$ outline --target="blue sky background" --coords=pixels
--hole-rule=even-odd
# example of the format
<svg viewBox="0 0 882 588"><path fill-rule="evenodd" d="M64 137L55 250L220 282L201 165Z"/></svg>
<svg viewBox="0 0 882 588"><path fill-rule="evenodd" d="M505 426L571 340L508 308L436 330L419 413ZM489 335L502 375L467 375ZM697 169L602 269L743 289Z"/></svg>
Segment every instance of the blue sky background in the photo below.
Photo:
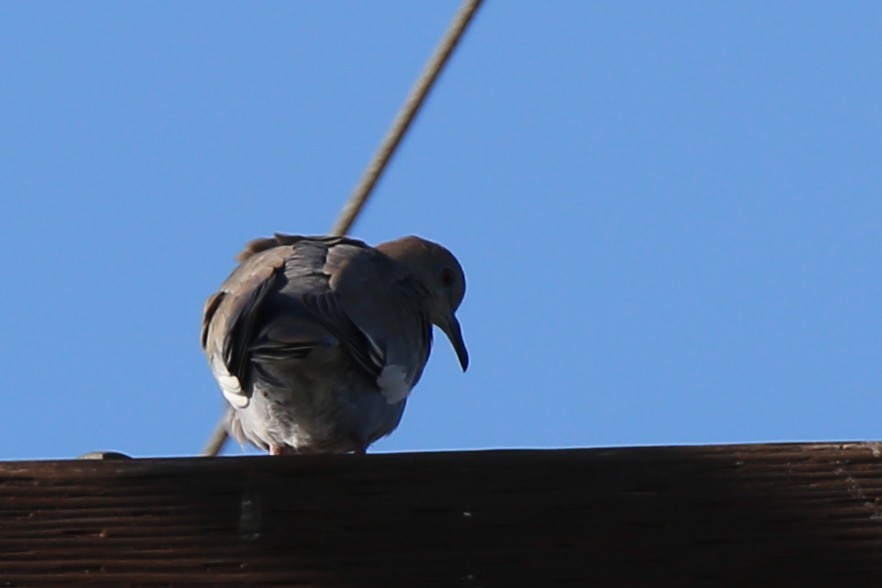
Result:
<svg viewBox="0 0 882 588"><path fill-rule="evenodd" d="M469 280L460 316L473 362L462 375L448 343L441 337L397 433L373 447L378 451L859 439L882 438L882 5L877 2L487 2L352 233L373 243L412 233L443 242L461 258ZM233 267L232 258L246 240L276 231L311 234L327 232L419 71L458 7L458 2L17 2L0 3L0 247L4 254L0 324L4 404L0 417L0 459L65 457L100 448L143 456L196 454L215 424L223 402L197 344L202 305Z"/></svg>

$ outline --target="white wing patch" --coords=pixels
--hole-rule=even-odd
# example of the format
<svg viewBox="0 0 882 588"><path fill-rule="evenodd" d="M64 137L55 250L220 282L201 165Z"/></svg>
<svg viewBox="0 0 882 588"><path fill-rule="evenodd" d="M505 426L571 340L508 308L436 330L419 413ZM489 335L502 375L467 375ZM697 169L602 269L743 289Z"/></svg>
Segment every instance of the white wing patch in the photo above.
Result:
<svg viewBox="0 0 882 588"><path fill-rule="evenodd" d="M235 376L230 374L226 366L220 357L214 356L211 362L211 368L220 387L224 397L233 408L242 409L248 406L250 398L244 394L239 379Z"/></svg>
<svg viewBox="0 0 882 588"><path fill-rule="evenodd" d="M371 359L377 366L381 366L385 364L385 353L375 340L367 333L363 330L359 329L368 341L369 345L369 355Z"/></svg>
<svg viewBox="0 0 882 588"><path fill-rule="evenodd" d="M411 386L407 381L405 368L397 365L386 365L376 380L381 392L388 404L395 404L406 398L411 390Z"/></svg>

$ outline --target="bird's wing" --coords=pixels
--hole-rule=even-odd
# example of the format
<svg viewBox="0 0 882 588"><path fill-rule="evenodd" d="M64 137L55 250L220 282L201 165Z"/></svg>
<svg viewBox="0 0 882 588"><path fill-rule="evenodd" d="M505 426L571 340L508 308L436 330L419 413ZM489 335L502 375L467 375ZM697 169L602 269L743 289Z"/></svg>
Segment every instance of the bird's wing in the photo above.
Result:
<svg viewBox="0 0 882 588"><path fill-rule="evenodd" d="M251 359L250 347L254 339L260 306L273 285L273 277L284 264L291 247L276 247L258 252L249 256L236 268L222 285L219 291L209 298L204 308L201 335L202 346L208 358L213 372L227 400L234 406L242 408L248 404L250 393L247 380L249 372L248 365Z"/></svg>
<svg viewBox="0 0 882 588"><path fill-rule="evenodd" d="M425 305L426 297L415 280L405 268L377 250L347 242L341 242L329 248L322 271L329 276L329 286L336 307L345 314L363 335L369 346L369 354L381 368L376 380L382 393L391 404L406 398L419 379L429 355L432 339L431 325Z"/></svg>
<svg viewBox="0 0 882 588"><path fill-rule="evenodd" d="M246 407L250 393L250 368L275 361L303 359L315 346L340 344L358 367L374 378L388 402L395 403L406 397L421 375L431 347L431 326L418 285L405 269L383 254L359 241L342 237L307 237L277 235L272 238L252 241L239 256L241 263L205 305L202 330L202 343L224 395L233 406Z"/></svg>

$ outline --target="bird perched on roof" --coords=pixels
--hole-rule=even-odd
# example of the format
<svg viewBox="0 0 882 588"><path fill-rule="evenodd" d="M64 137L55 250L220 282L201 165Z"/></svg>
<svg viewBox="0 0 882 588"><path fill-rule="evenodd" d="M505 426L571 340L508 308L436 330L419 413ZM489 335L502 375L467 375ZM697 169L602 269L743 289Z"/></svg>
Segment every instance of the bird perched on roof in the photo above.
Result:
<svg viewBox="0 0 882 588"><path fill-rule="evenodd" d="M271 238L253 240L237 258L240 264L205 305L201 335L202 345L219 386L233 410L229 430L241 442L248 441L274 454L363 452L375 441L397 428L410 392L419 380L430 354L433 324L438 326L451 342L464 372L468 365L468 354L455 313L465 295L465 275L456 258L442 246L412 235L373 247L347 237L307 237L277 234Z"/></svg>

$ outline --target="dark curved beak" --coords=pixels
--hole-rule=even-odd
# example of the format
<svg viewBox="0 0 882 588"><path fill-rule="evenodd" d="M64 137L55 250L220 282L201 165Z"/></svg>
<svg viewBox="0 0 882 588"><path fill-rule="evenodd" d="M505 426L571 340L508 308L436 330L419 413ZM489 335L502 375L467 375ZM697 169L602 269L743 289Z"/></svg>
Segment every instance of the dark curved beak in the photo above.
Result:
<svg viewBox="0 0 882 588"><path fill-rule="evenodd" d="M463 371L467 370L469 362L469 356L463 338L460 325L455 315L451 313L443 324L440 324L439 327L445 334L451 343L455 351Z"/></svg>

